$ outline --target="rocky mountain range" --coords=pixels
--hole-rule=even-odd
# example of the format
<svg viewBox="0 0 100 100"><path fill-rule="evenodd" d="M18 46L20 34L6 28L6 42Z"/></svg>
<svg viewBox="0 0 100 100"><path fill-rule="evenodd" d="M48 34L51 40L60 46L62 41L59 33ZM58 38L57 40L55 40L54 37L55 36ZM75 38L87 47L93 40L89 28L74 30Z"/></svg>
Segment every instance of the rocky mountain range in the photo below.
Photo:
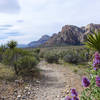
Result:
<svg viewBox="0 0 100 100"><path fill-rule="evenodd" d="M79 45L83 43L86 39L87 34L93 34L91 33L100 31L100 24L95 24L91 23L91 24L86 25L88 26L79 27L72 25L66 25L62 27L61 31L52 35L51 37L47 35L42 36L38 41L33 41L31 42L27 45L19 45L19 47L31 47L35 48L33 47L44 46L42 47L49 46L53 46L57 45L55 46L59 45L57 46L61 45L59 46L64 45Z"/></svg>
<svg viewBox="0 0 100 100"><path fill-rule="evenodd" d="M62 26L62 30L58 33L56 34L52 34L54 35L43 45L46 46L61 45L78 45L83 43L86 39L87 34L92 34L94 32L98 32L100 29L100 24L95 24L91 23L91 24L86 25L88 26L79 27L72 25L65 25L63 28Z"/></svg>

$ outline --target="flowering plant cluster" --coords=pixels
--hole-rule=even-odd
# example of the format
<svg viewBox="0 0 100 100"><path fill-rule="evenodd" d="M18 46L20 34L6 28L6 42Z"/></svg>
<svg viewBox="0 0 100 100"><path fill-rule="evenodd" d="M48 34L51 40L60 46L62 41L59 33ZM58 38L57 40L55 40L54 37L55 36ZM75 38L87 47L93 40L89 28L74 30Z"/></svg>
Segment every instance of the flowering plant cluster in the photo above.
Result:
<svg viewBox="0 0 100 100"><path fill-rule="evenodd" d="M84 88L83 92L82 90L82 96L81 94L80 100L100 100L100 55L97 51L94 56L94 59L92 64L90 64L90 67L88 71L89 75L89 77L88 78L84 76L82 79L82 85ZM71 98L67 96L65 100L79 100L79 98L77 98L77 93L75 89L73 89L72 88L71 93L73 97L74 98Z"/></svg>
<svg viewBox="0 0 100 100"><path fill-rule="evenodd" d="M89 80L87 77L83 77L82 80L82 84L84 87L85 88L83 92L82 91L82 95L80 99L83 100L100 100L100 55L97 51L94 55L94 59L92 64L90 64L90 67L88 73L89 71Z"/></svg>
<svg viewBox="0 0 100 100"><path fill-rule="evenodd" d="M79 100L77 91L75 91L77 90L73 88L72 90L71 88L71 94L72 98L68 96L64 99L66 100Z"/></svg>

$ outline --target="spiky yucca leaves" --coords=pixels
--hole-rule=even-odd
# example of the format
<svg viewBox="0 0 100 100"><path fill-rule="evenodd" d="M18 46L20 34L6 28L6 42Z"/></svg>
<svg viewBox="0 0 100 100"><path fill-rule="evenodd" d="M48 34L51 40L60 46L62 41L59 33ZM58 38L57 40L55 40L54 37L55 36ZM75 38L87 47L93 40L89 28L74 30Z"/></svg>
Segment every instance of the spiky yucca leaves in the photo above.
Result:
<svg viewBox="0 0 100 100"><path fill-rule="evenodd" d="M99 52L100 52L100 31L96 33L94 32L93 34L89 34L87 37L87 42L85 43L88 47L93 49Z"/></svg>

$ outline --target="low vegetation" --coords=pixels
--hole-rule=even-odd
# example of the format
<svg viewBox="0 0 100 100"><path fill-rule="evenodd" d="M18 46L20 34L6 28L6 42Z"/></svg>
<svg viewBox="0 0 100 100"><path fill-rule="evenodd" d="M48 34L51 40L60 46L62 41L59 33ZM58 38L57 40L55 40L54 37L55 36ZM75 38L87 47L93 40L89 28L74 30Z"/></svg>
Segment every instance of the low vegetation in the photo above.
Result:
<svg viewBox="0 0 100 100"><path fill-rule="evenodd" d="M14 63L14 68L16 75L20 75L24 74L24 75L32 71L32 69L33 69L37 68L35 67L38 63L38 60L34 57L29 56L25 56L21 58L20 58L15 62Z"/></svg>
<svg viewBox="0 0 100 100"><path fill-rule="evenodd" d="M0 48L0 62L5 65L8 66L8 70L10 67L12 70L15 74L15 75L19 76L20 75L26 75L30 74L30 72L36 69L37 69L36 66L38 64L39 60L38 53L39 53L39 49L35 49L34 51L30 51L23 49L15 47L17 46L17 42L15 41L11 41L7 43L8 44L3 46L3 44Z"/></svg>
<svg viewBox="0 0 100 100"><path fill-rule="evenodd" d="M51 49L47 49L43 50L45 51L41 50L40 54L39 54L41 58L43 58L49 63L59 63L57 62L61 61L74 64L78 64L86 62L88 62L91 57L91 53L90 50L83 46L82 48L82 45L80 49L80 45L78 48L74 48L70 49L72 48L66 48L68 49L63 48L61 49L60 47L60 50L58 46L58 48L56 47L57 48L50 50Z"/></svg>
<svg viewBox="0 0 100 100"><path fill-rule="evenodd" d="M58 63L59 61L59 55L56 54L58 53L50 52L46 52L44 56L45 60L49 63Z"/></svg>
<svg viewBox="0 0 100 100"><path fill-rule="evenodd" d="M3 65L5 64L0 64L0 80L6 80L10 81L15 80L16 77L15 76L14 70L10 67L8 66Z"/></svg>

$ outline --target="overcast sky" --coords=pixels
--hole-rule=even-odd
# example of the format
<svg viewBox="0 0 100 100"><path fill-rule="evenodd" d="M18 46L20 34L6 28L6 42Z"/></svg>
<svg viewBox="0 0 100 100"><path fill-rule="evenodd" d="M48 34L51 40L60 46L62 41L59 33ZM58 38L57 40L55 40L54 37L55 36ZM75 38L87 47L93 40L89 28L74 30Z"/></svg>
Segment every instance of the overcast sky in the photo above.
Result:
<svg viewBox="0 0 100 100"><path fill-rule="evenodd" d="M0 0L0 44L3 44L10 40L14 40L18 41L18 43L22 44L26 44L32 41L39 39L41 36L46 34L51 35L60 31L62 27L63 26L67 24L82 26L86 25L90 23L95 23L100 24L100 0Z"/></svg>

